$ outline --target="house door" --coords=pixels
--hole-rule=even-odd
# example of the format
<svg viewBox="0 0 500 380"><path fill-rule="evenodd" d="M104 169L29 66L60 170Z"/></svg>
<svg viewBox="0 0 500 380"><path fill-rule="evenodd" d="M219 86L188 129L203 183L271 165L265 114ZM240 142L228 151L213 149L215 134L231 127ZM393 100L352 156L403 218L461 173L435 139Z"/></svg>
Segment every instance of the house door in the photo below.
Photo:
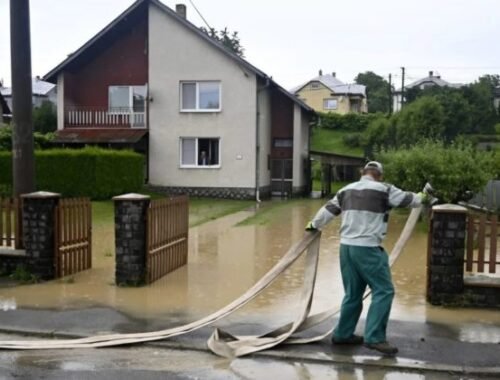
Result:
<svg viewBox="0 0 500 380"><path fill-rule="evenodd" d="M291 197L292 193L293 169L293 159L271 159L271 191L273 196Z"/></svg>

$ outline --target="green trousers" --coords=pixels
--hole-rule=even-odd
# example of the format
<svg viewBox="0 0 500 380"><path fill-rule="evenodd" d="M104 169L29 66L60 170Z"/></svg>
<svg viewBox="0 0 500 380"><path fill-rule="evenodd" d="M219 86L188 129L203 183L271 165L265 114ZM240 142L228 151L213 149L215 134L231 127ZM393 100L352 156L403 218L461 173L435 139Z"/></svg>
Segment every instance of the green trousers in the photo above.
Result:
<svg viewBox="0 0 500 380"><path fill-rule="evenodd" d="M340 244L340 257L341 271L345 295L343 299L339 321L333 333L335 340L348 339L353 335L363 307L362 297L368 284L372 292L371 302L366 321L364 337L364 343L378 343L386 341L386 330L394 294L394 288L392 282L390 268L388 262L388 256L382 247L366 247Z"/></svg>

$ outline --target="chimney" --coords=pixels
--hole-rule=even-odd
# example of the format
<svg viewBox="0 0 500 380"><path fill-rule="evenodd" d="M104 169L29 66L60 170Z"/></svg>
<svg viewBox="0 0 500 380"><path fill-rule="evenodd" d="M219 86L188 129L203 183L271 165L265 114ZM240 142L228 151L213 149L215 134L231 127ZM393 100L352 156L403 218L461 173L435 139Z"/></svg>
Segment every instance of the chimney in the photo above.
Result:
<svg viewBox="0 0 500 380"><path fill-rule="evenodd" d="M187 15L187 9L185 4L176 4L176 13L181 17L184 19L186 19Z"/></svg>
<svg viewBox="0 0 500 380"><path fill-rule="evenodd" d="M433 73L434 75L433 71L429 71L429 77L433 77Z"/></svg>
<svg viewBox="0 0 500 380"><path fill-rule="evenodd" d="M332 76L335 77L336 77L336 72L332 72Z"/></svg>

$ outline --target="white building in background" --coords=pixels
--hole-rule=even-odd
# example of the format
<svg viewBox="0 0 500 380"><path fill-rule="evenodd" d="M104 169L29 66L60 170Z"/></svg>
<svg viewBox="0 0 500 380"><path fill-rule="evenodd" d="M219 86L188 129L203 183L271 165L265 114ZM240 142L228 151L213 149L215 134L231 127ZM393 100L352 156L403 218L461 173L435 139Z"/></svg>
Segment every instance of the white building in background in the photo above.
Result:
<svg viewBox="0 0 500 380"><path fill-rule="evenodd" d="M57 87L55 84L41 80L38 76L32 79L32 103L34 108L39 107L45 101L49 101L57 107ZM0 91L10 109L12 110L12 87L1 87Z"/></svg>
<svg viewBox="0 0 500 380"><path fill-rule="evenodd" d="M429 76L425 77L411 83L405 85L405 90L414 88L418 88L422 90L435 86L444 87L459 88L464 84L456 83L452 83L445 81L447 80L442 79L440 75L434 75L434 71L429 71ZM393 92L393 112L397 112L401 110L402 99L401 94L401 88L400 88Z"/></svg>

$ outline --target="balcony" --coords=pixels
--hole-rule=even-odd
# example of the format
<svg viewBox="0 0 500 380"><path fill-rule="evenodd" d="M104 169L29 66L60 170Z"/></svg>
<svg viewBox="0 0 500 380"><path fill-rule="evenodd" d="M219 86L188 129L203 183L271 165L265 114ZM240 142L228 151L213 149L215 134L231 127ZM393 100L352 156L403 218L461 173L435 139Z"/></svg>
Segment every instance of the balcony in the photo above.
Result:
<svg viewBox="0 0 500 380"><path fill-rule="evenodd" d="M147 128L147 114L143 108L140 112L129 107L112 108L108 107L96 107L72 106L65 108L64 117L64 124L65 128L69 128L73 127L78 128Z"/></svg>

